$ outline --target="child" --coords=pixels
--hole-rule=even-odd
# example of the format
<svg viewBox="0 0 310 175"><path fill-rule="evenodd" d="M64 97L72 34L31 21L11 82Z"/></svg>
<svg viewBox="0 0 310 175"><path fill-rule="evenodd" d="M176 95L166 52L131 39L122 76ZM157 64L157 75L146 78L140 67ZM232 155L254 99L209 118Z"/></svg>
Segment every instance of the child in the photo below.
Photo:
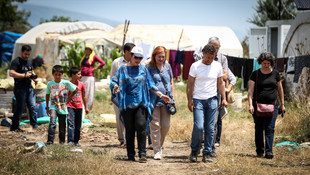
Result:
<svg viewBox="0 0 310 175"><path fill-rule="evenodd" d="M58 116L59 128L59 141L60 145L65 143L66 125L66 117L68 113L67 106L67 101L71 99L71 97L75 95L75 94L78 90L78 87L70 82L66 80L61 80L63 73L63 69L64 68L59 65L55 65L52 69L52 74L54 78L54 81L49 81L47 85L46 94L46 103L50 105L49 106L47 105L46 110L48 116L49 114L50 118L50 122L48 132L48 138L47 145L53 144L54 142L55 133L56 125L56 119ZM69 91L73 91L69 96L68 95ZM49 104L49 100L50 100L50 104Z"/></svg>
<svg viewBox="0 0 310 175"><path fill-rule="evenodd" d="M89 111L87 104L87 99L85 93L86 89L84 84L80 81L79 81L81 77L81 69L77 67L72 67L70 70L70 76L72 77L71 82L72 83L78 87L78 92L69 100L67 104L68 108L68 114L69 112L68 119L68 145L73 146L73 144L78 147L82 145L79 144L80 135L82 120L82 111L83 105L84 103L86 115ZM69 92L70 96L71 92Z"/></svg>

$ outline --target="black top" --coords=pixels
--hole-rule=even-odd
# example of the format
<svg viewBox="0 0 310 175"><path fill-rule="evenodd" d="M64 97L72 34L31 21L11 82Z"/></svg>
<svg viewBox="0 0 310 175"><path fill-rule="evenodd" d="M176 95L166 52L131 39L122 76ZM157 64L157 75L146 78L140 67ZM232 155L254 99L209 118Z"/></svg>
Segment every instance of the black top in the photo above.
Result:
<svg viewBox="0 0 310 175"><path fill-rule="evenodd" d="M22 73L24 74L29 71L32 71L32 64L30 60L28 58L26 61L19 57L18 57L11 62L10 70L14 70L18 73ZM30 78L14 78L14 89L18 89L29 88L31 87L31 82Z"/></svg>
<svg viewBox="0 0 310 175"><path fill-rule="evenodd" d="M257 96L258 100L257 100L258 103L271 104L275 104L275 100L277 99L277 94L278 94L277 90L278 86L277 84L280 80L280 76L278 71L274 69L273 70L272 72L268 74L263 74L259 69L256 71L254 71L249 79L255 82L254 89L253 98L253 102L255 102L256 100L256 87L257 89ZM257 88L256 85L256 78L257 72L258 70L258 77Z"/></svg>

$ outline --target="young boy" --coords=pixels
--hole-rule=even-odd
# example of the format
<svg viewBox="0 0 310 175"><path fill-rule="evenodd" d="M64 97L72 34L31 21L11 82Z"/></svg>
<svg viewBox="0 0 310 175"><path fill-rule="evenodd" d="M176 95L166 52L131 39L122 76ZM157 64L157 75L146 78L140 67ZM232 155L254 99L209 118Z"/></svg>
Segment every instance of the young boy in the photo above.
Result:
<svg viewBox="0 0 310 175"><path fill-rule="evenodd" d="M48 114L50 117L50 122L48 132L48 138L47 145L53 144L54 142L55 133L56 125L56 119L58 116L59 128L59 141L60 145L65 143L66 125L66 117L68 113L67 106L67 101L71 99L71 97L75 95L78 90L78 87L70 82L66 80L61 80L63 73L63 69L64 68L59 65L55 65L52 69L52 74L54 78L54 81L49 81L47 85L46 94L46 104L50 104L46 107L47 116ZM69 91L73 92L68 96Z"/></svg>
<svg viewBox="0 0 310 175"><path fill-rule="evenodd" d="M80 81L79 81L81 77L81 69L77 67L72 67L70 70L70 76L72 77L71 82L72 83L78 87L78 92L69 100L67 104L69 116L68 114L68 145L73 146L73 145L78 146L82 146L79 144L81 128L82 120L82 113L83 103L85 107L85 113L88 114L89 110L87 104L87 99L85 93L86 89L84 84ZM69 95L71 95L71 92L69 92Z"/></svg>

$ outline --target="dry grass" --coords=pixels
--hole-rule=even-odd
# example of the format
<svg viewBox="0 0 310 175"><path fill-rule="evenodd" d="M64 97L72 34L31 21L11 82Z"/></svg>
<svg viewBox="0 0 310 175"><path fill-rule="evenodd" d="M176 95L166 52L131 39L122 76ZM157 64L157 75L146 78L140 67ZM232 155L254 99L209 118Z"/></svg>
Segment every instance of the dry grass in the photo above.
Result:
<svg viewBox="0 0 310 175"><path fill-rule="evenodd" d="M8 149L0 149L0 155L2 156L2 160L7 160L0 163L0 174L118 174L119 170L119 167L117 167L115 161L108 153L96 152L91 150L83 149L84 152L82 153L71 152L69 147L61 145L53 145L48 147L46 153L21 154L17 154L16 151L12 151Z"/></svg>

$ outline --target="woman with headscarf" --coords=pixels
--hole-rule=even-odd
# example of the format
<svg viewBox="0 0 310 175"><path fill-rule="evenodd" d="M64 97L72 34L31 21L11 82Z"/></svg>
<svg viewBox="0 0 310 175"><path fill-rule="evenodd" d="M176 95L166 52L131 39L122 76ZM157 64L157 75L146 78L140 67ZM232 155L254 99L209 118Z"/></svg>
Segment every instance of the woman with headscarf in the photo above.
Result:
<svg viewBox="0 0 310 175"><path fill-rule="evenodd" d="M85 54L81 60L80 62L81 68L81 72L82 76L81 81L84 83L86 90L85 94L86 93L88 109L92 109L94 99L95 87L95 83L94 70L95 72L98 68L99 69L105 65L105 62L102 60L96 55L95 54L93 47L91 44L86 44L85 47ZM95 68L95 63L97 62L101 63L96 67Z"/></svg>

